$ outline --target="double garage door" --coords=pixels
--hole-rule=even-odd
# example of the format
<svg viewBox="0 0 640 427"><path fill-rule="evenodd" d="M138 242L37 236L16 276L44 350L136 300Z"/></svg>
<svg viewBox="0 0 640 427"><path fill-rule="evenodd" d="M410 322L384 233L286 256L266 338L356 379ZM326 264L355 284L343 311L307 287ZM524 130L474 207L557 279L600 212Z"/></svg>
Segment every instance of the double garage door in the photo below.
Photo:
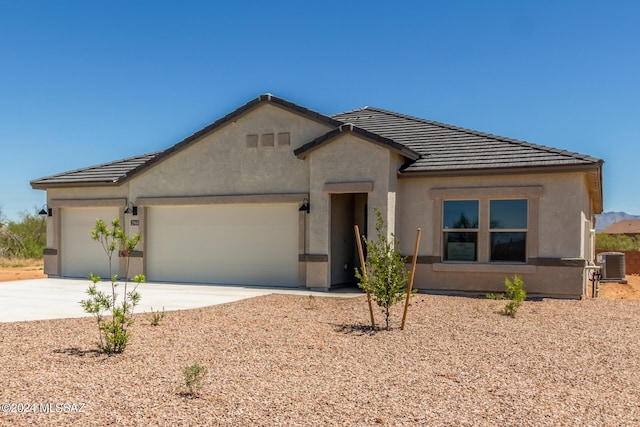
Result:
<svg viewBox="0 0 640 427"><path fill-rule="evenodd" d="M265 204L175 206L147 207L144 251L148 281L163 281L185 283L237 284L283 286L297 286L298 268L298 214L297 203ZM96 258L78 247L70 256L75 256L78 265L74 270L86 271L88 266L95 261L106 263L104 253ZM90 222L95 223L96 209L68 209L75 212L68 217L94 218ZM71 267L62 270L64 276L73 276ZM117 213L115 208L113 214L105 218L112 218ZM101 249L95 241L89 242ZM78 256L81 251L84 258ZM65 249L63 237L63 254Z"/></svg>

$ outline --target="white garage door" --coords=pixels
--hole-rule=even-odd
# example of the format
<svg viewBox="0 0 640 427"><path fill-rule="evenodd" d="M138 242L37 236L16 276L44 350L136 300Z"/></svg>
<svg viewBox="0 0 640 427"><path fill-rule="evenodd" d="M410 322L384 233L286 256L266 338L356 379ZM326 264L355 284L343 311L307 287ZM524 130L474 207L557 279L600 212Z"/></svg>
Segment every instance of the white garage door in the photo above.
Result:
<svg viewBox="0 0 640 427"><path fill-rule="evenodd" d="M65 277L88 277L91 272L105 279L109 277L109 270L108 259L100 243L92 239L91 233L98 218L102 219L108 224L118 216L118 208L62 208L61 213L61 274ZM118 260L116 252L113 263L113 274L118 273Z"/></svg>
<svg viewBox="0 0 640 427"><path fill-rule="evenodd" d="M227 205L152 207L148 210L145 254L147 261L147 274L150 281L168 281L225 284L243 284L285 286L297 286L298 266L298 213L297 204L254 204L250 205Z"/></svg>

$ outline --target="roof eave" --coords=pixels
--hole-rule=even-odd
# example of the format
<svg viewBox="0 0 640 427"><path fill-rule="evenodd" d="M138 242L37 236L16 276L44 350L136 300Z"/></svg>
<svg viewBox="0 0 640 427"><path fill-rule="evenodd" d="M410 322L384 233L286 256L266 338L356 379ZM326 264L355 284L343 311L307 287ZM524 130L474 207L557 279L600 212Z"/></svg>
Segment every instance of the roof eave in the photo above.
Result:
<svg viewBox="0 0 640 427"><path fill-rule="evenodd" d="M54 188L66 188L89 187L119 186L123 183L119 180L100 181L96 181L58 182L38 182L38 180L29 182L32 189L41 190L46 190Z"/></svg>
<svg viewBox="0 0 640 427"><path fill-rule="evenodd" d="M565 165L531 166L513 167L499 168L501 167L487 168L455 168L432 170L412 170L410 169L399 171L400 176L405 178L428 177L472 176L503 175L545 173L582 172L593 172L602 168L602 161L600 160L594 163Z"/></svg>

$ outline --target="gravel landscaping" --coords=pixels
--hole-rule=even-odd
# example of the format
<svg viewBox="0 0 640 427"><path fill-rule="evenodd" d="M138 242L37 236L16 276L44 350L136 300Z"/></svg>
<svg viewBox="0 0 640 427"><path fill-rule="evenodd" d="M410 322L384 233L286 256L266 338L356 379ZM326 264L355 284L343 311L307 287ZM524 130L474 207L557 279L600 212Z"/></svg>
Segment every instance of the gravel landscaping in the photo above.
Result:
<svg viewBox="0 0 640 427"><path fill-rule="evenodd" d="M131 343L124 354L108 357L94 352L98 330L92 318L0 323L0 403L4 404L0 425L162 426L167 425L277 426L281 425L392 426L514 426L545 425L640 426L640 302L623 300L550 300L525 302L514 319L497 314L504 302L473 298L419 294L413 299L405 332L398 329L402 306L398 305L394 318L396 330L372 332L367 326L368 312L364 296L346 299L283 295L270 295L207 308L167 313L159 326L150 326L150 314L138 314ZM181 368L197 362L208 369L205 384L198 397L187 395Z"/></svg>

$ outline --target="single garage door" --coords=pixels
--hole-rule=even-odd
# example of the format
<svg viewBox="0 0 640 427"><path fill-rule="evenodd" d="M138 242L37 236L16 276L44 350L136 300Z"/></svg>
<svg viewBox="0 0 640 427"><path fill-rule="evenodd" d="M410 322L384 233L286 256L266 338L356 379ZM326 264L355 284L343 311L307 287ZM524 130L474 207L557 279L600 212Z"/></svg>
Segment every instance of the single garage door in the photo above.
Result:
<svg viewBox="0 0 640 427"><path fill-rule="evenodd" d="M145 254L147 261L147 273L149 281L158 281L285 286L297 286L298 266L298 204L258 204L226 205L154 207L148 208Z"/></svg>
<svg viewBox="0 0 640 427"><path fill-rule="evenodd" d="M91 272L105 279L109 277L109 267L107 255L99 242L92 239L91 232L94 228L97 219L102 219L108 224L118 216L118 208L65 208L61 209L61 275L65 277L88 277ZM113 262L113 273L118 274L118 260L116 252Z"/></svg>

